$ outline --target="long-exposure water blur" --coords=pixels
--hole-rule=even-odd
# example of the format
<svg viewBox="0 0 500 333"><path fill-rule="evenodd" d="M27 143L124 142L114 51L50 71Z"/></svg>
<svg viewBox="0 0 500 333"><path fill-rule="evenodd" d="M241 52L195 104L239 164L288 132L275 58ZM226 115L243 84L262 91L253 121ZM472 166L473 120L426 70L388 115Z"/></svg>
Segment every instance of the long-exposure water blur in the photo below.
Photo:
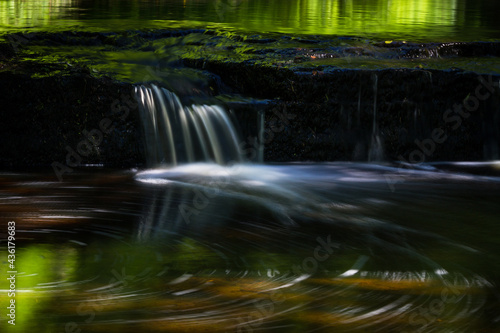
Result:
<svg viewBox="0 0 500 333"><path fill-rule="evenodd" d="M366 1L354 0L158 0L6 0L0 2L0 127L0 309L0 331L49 333L138 332L500 332L500 43L499 2L491 0Z"/></svg>

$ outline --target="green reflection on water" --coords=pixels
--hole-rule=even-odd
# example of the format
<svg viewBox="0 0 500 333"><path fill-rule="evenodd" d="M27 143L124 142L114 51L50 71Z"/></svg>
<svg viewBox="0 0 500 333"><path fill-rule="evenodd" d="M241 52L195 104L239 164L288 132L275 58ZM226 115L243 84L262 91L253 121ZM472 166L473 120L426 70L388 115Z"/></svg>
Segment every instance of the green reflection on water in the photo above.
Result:
<svg viewBox="0 0 500 333"><path fill-rule="evenodd" d="M45 244L38 244L22 249L18 248L16 252L15 269L17 272L15 282L15 296L11 298L7 292L0 295L0 308L6 309L11 299L15 299L15 325L8 324L7 322L0 322L3 329L10 331L24 332L33 331L33 324L39 320L41 315L48 315L43 313L54 301L51 295L52 288L56 288L62 283L66 282L73 277L75 269L77 265L77 251L71 247ZM5 278L0 279L0 290L9 290L9 281ZM2 260L2 272L10 271L8 262ZM37 326L37 332L50 332L50 327L44 325L43 329Z"/></svg>
<svg viewBox="0 0 500 333"><path fill-rule="evenodd" d="M391 1L383 0L366 1L358 0L327 1L321 0L193 0L127 1L105 0L92 1L72 0L56 0L34 1L9 0L0 2L0 30L6 31L23 29L46 30L62 30L72 28L91 30L120 30L127 29L196 27L201 28L219 28L258 32L277 32L291 34L349 35L420 40L480 40L499 37L500 25L492 18L498 6L489 1L453 0L449 1L433 0L416 1L408 0Z"/></svg>
<svg viewBox="0 0 500 333"><path fill-rule="evenodd" d="M15 28L42 27L48 27L54 24L65 22L63 20L67 17L68 13L76 9L76 5L77 1L73 0L60 0L38 1L29 1L9 0L0 2L0 24L4 29Z"/></svg>

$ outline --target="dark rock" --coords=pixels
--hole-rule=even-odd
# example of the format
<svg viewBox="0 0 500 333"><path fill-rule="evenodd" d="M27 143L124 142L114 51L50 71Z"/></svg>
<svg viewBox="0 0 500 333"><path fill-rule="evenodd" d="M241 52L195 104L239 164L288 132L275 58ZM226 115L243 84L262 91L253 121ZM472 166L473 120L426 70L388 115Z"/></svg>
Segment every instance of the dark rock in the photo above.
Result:
<svg viewBox="0 0 500 333"><path fill-rule="evenodd" d="M479 88L482 94L488 93L479 80L480 76L474 73L450 71L402 69L368 70L329 70L320 74L316 71L300 72L281 68L251 64L224 62L204 62L204 68L217 74L229 85L238 88L240 93L258 98L273 99L275 103L272 109L266 111L266 129L273 139L266 138L265 161L276 161L311 160L315 161L352 160L367 160L373 145L374 138L378 138L385 157L390 160L409 159L417 161L421 156L427 161L458 160L477 160L498 158L500 143L500 90L498 86L500 76L490 77L495 85L494 90L486 100L480 102L475 111L466 113L458 119L452 118L457 116L453 109L458 105L463 107L465 98L473 96ZM446 140L440 143L429 143L427 150L421 146L433 139L433 131L445 130ZM293 114L294 119L276 120L276 114ZM186 61L187 66L199 67L200 63L193 61ZM376 126L374 131L374 116Z"/></svg>
<svg viewBox="0 0 500 333"><path fill-rule="evenodd" d="M29 75L4 72L0 75L0 87L3 91L1 105L0 139L2 143L0 157L0 165L4 168L31 167L46 167L57 161L62 165L68 165L66 158L70 149L76 152L81 156L81 165L92 164L100 164L117 167L128 167L142 164L144 160L144 149L136 103L132 94L132 85L117 83L108 78L95 78L84 72L33 79ZM85 132L93 133L93 144L88 145L89 139ZM102 133L103 128L110 129L108 133Z"/></svg>
<svg viewBox="0 0 500 333"><path fill-rule="evenodd" d="M425 64L409 62L411 69L342 69L323 63L320 67L311 59L370 57L376 59L499 56L500 43L488 42L466 43L444 43L368 42L355 38L322 39L318 37L300 38L285 36L246 36L207 30L153 30L115 33L70 32L17 34L8 36L0 45L0 58L3 71L0 75L1 105L0 137L1 141L0 167L49 166L54 162L65 164L68 148L78 152L79 143L85 140L84 130L98 129L101 121L109 117L115 126L111 132L104 135L97 148L82 156L82 164L103 164L107 166L128 167L144 164L144 154L142 136L131 84L119 83L105 77L94 77L86 66L75 64L41 61L31 54L28 60L18 55L21 50L32 45L100 45L105 49L137 49L156 52L164 58L175 55L175 66L208 72L211 80L201 79L197 85L186 84L170 75L169 79L179 92L192 99L211 97L225 93L238 93L244 96L271 101L258 107L265 112L265 161L308 161L363 160L382 158L412 162L429 161L500 159L500 102L499 75L490 76L494 87L482 85L479 74L448 66L446 70L425 69ZM130 113L123 120L118 110L128 109ZM279 40L280 48L274 49L271 44ZM153 41L166 38L159 45L153 46ZM243 124L248 134L255 130ZM233 103L233 108L246 109ZM303 43L316 44L305 48Z"/></svg>

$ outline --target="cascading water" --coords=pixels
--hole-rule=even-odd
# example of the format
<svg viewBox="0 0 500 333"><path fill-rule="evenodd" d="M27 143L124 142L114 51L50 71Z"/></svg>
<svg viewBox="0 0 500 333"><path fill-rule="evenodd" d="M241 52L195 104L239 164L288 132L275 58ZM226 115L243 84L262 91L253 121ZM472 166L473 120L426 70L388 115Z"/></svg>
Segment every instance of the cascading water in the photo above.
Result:
<svg viewBox="0 0 500 333"><path fill-rule="evenodd" d="M275 330L274 312L263 321L265 328L284 333L297 324L295 314L304 312L313 318L310 329L323 329L322 323L316 324L320 315L333 319L327 323L335 330L349 329L353 325L383 330L434 331L435 320L416 323L407 319L439 301L440 314L452 329L466 321L465 330L471 331L483 321L494 321L484 311L497 303L491 291L495 281L487 276L496 257L483 264L475 264L486 254L473 249L461 236L443 228L442 233L435 232L435 225L449 220L468 231L477 227L468 218L468 191L481 191L486 226L496 223L498 177L475 176L467 173L467 167L458 165L420 166L411 170L369 163L245 164L239 147L249 142L263 141L263 112L257 112L257 126L248 130L262 140L248 140L247 135L239 135L234 123L244 132L245 121L238 118L245 112L231 114L221 107L213 105L184 105L176 94L155 85L140 85L136 90L146 137L148 162L153 169L142 170L133 176L148 200L143 206L134 234L138 247L148 243L158 249L151 262L138 264L141 270L139 277L146 276L160 291L160 301L148 306L156 312L158 303L167 301L184 306L189 312L170 311L156 320L188 329L195 319L214 332L251 330L240 314L254 311L250 298L279 290L287 294L282 304L270 303L276 313L283 315L284 330ZM383 159L383 146L378 125L380 118L377 108L378 77L373 75L373 119L368 161L377 161ZM461 297L452 302L440 297L449 290L460 290ZM207 320L205 304L202 310L191 305L201 301L213 308ZM415 197L436 199L419 202L423 210L415 214ZM317 299L325 303L325 313L317 313ZM361 126L361 91L360 87L357 124ZM298 306L295 299L305 296L312 300ZM456 168L462 172L441 172L446 167ZM134 324L148 323L150 319L137 318ZM452 205L447 214L442 211L445 205ZM254 113L245 122L256 121ZM227 287L236 285L239 293ZM131 255L139 257L135 248Z"/></svg>
<svg viewBox="0 0 500 333"><path fill-rule="evenodd" d="M375 73L372 77L373 83L374 100L373 107L373 119L372 134L369 152L368 153L368 162L376 161L380 161L384 160L384 153L382 141L377 123L377 103L378 81L378 77Z"/></svg>
<svg viewBox="0 0 500 333"><path fill-rule="evenodd" d="M232 162L244 162L239 146L242 141L228 113L221 107L217 105L198 105L184 106L177 95L165 89L152 84L150 88L142 85L135 88L136 97L138 101L145 134L147 161L149 165L173 165L197 162L214 162L218 164L226 164Z"/></svg>

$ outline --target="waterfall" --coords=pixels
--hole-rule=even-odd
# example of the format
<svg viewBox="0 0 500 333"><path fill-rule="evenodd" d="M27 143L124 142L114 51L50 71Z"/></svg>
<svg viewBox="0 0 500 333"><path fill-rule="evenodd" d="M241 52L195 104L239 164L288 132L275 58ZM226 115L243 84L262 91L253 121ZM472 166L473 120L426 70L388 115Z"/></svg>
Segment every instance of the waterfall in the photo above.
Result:
<svg viewBox="0 0 500 333"><path fill-rule="evenodd" d="M226 164L232 162L242 162L242 156L240 152L239 145L242 141L230 117L222 107L215 105L198 105L184 106L177 95L165 89L152 84L149 88L143 85L135 87L135 92L139 105L143 127L145 133L147 161L149 166L166 165L173 165L197 162L214 162L218 164Z"/></svg>
<svg viewBox="0 0 500 333"><path fill-rule="evenodd" d="M378 78L377 74L372 74L373 86L374 97L373 110L373 118L372 133L369 151L368 154L368 162L376 161L380 161L384 160L384 153L383 146L378 127L377 120L377 104L378 82Z"/></svg>

